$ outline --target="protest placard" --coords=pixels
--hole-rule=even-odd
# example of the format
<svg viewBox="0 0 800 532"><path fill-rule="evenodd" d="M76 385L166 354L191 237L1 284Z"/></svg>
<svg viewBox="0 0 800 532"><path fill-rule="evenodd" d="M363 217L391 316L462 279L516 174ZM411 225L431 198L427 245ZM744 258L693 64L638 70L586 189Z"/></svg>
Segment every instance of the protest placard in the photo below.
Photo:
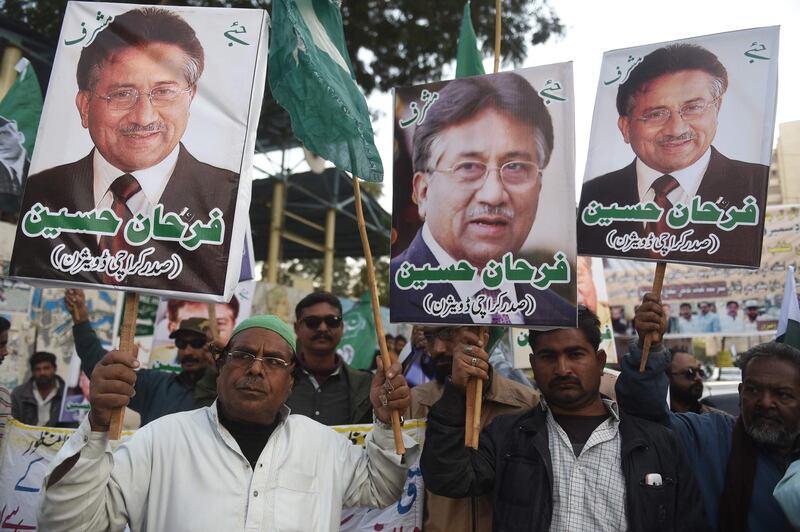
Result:
<svg viewBox="0 0 800 532"><path fill-rule="evenodd" d="M523 324L531 326L574 326L576 317L575 296L575 235L571 215L574 204L574 160L574 122L572 64L564 63L395 89L395 146L393 224L397 237L392 246L390 310L392 321L437 324Z"/></svg>
<svg viewBox="0 0 800 532"><path fill-rule="evenodd" d="M578 252L585 255L757 268L760 257L777 95L778 27L766 27L692 38L611 51L604 54L594 112L587 162L578 215Z"/></svg>
<svg viewBox="0 0 800 532"><path fill-rule="evenodd" d="M250 178L256 131L265 81L268 14L263 10L186 7L146 7L124 4L70 2L66 10L23 200L10 273L20 278L70 285L103 285L131 291L142 290L166 296L186 296L209 301L228 301L240 276L250 196Z"/></svg>

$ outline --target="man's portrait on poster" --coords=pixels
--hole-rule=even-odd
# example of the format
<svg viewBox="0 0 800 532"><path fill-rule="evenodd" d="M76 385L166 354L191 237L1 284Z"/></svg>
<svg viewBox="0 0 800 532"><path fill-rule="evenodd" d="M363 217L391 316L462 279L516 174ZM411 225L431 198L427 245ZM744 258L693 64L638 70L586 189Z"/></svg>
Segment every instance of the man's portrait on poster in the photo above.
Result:
<svg viewBox="0 0 800 532"><path fill-rule="evenodd" d="M194 30L178 13L162 8L138 8L118 15L81 50L76 71L78 88L75 103L82 127L86 129L94 146L84 158L31 174L26 186L12 265L13 275L93 283L149 287L192 292L221 293L224 287L239 180L238 172L200 162L182 143L205 64L205 51ZM118 221L116 234L52 229L35 232L36 221L58 215L65 220L99 220Z"/></svg>
<svg viewBox="0 0 800 532"><path fill-rule="evenodd" d="M422 90L420 105L413 101L410 109L420 116L413 133L411 195L421 226L412 237L406 229L405 240L410 242L405 249L395 247L396 256L391 261L391 306L393 321L461 323L534 323L544 325L562 325L575 322L575 306L553 291L554 284L532 282L531 272L547 272L548 265L531 265L529 252L521 252L536 219L542 187L547 186L543 174L550 161L554 145L553 121L544 101L526 79L514 72L452 80L437 91ZM574 285L574 273L562 252L551 259L554 279ZM446 268L459 278L456 282L441 281L446 277L431 272ZM529 273L519 275L525 282L510 282L512 270ZM503 280L493 281L487 271L494 266ZM398 115L399 128L406 127L410 120ZM498 305L501 301L508 304L502 311ZM475 312L479 307L496 311ZM424 281L414 283L414 274Z"/></svg>
<svg viewBox="0 0 800 532"><path fill-rule="evenodd" d="M661 47L644 56L618 88L616 96L617 125L622 139L635 154L634 160L623 168L587 180L583 186L578 214L579 253L734 265L757 265L767 190L768 170L767 165L736 160L720 152L714 144L721 111L724 107L729 86L729 72L716 55L698 44L678 43Z"/></svg>

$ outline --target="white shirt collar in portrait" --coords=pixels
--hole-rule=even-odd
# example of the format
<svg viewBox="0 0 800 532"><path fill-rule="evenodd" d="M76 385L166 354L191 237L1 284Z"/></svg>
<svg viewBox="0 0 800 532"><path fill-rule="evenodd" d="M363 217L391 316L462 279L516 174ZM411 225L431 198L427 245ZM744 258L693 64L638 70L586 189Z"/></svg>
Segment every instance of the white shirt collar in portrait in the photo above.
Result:
<svg viewBox="0 0 800 532"><path fill-rule="evenodd" d="M686 168L668 173L678 182L680 186L667 195L669 201L674 205L679 203L686 204L695 196L710 161L711 151L709 147L704 154L694 163ZM638 157L636 163L637 184L640 202L654 201L655 193L651 187L656 180L665 174L649 167Z"/></svg>
<svg viewBox="0 0 800 532"><path fill-rule="evenodd" d="M449 255L438 243L433 236L427 223L424 223L422 229L422 236L423 240L430 250L440 267L447 267L459 262ZM464 282L454 283L453 286L461 300L473 297L484 288L481 278L481 271L480 268L471 282ZM505 291L510 301L513 305L517 305L517 296L514 284L505 280L498 288L501 292ZM491 315L487 315L483 317L475 314L470 314L474 323L491 323ZM523 323L523 316L519 313L511 313L509 316L512 322L519 324Z"/></svg>
<svg viewBox="0 0 800 532"><path fill-rule="evenodd" d="M151 214L154 207L159 201L176 166L180 148L180 143L161 162L149 168L131 172L138 182L142 190L131 197L127 203L132 213L144 212ZM111 208L113 197L110 187L114 180L126 173L116 168L101 155L99 150L95 149L93 158L94 192L94 201L96 209Z"/></svg>

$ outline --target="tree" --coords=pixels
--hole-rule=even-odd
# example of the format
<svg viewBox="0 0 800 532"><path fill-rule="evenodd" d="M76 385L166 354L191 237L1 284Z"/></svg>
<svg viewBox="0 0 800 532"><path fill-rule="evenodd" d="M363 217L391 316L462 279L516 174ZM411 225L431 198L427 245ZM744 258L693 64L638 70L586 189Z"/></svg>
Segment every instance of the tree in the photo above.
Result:
<svg viewBox="0 0 800 532"><path fill-rule="evenodd" d="M394 87L441 79L443 67L455 59L462 11L465 0L441 0L426 2L415 0L345 0L342 4L342 14L349 51L358 83L368 95L375 89L386 91ZM502 56L505 61L517 66L525 59L527 45L543 43L553 36L562 35L565 28L547 0L502 0ZM56 45L66 5L64 0L1 0L5 18L22 23ZM472 0L472 18L479 41L483 41L483 54L492 55L494 51L495 2L491 0ZM256 7L271 10L271 0L137 0L142 4L193 5L223 7Z"/></svg>

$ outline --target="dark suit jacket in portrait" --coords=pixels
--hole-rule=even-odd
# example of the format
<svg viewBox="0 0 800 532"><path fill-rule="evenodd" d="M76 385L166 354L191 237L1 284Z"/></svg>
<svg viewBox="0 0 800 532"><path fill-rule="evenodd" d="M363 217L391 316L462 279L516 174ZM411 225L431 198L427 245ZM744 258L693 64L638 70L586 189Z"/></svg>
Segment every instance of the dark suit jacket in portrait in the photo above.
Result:
<svg viewBox="0 0 800 532"><path fill-rule="evenodd" d="M428 294L432 294L434 300L442 299L450 295L460 301L460 297L452 284L446 283L429 284L422 290L413 289L403 290L396 286L395 276L403 262L409 262L415 266L431 265L438 266L438 262L422 237L422 230L420 229L407 249L391 261L390 296L391 322L430 323L434 321L440 323L466 324L474 322L469 314L452 314L444 318L433 318L423 310L423 298ZM535 298L536 308L533 315L525 319L525 324L540 326L575 326L577 309L575 304L568 301L550 289L539 290L530 285L516 284L516 294L519 301L528 293Z"/></svg>
<svg viewBox="0 0 800 532"><path fill-rule="evenodd" d="M205 223L209 222L209 212L216 207L222 211L225 224L223 245L201 244L196 250L190 251L181 246L179 242L152 240L139 247L133 247L134 252L154 246L155 252L147 258L153 260L167 260L174 252L183 260L183 270L173 281L165 274L157 277L129 276L118 285L201 293L223 293L224 287L239 180L239 174L200 162L181 143L175 168L158 202L164 206L164 213L177 213L188 226L198 219ZM102 284L102 274L97 272L82 272L74 275L54 269L50 262L51 251L60 244L66 244L65 252L73 252L86 247L95 257L101 255L97 235L62 232L57 238L28 237L21 230L23 217L37 201L54 213L64 207L70 212L94 210L93 175L93 151L81 160L49 169L28 178L12 257L11 274L16 276Z"/></svg>
<svg viewBox="0 0 800 532"><path fill-rule="evenodd" d="M759 209L760 226L739 226L730 231L725 231L713 225L691 223L677 232L695 229L692 239L706 239L712 232L720 238L720 249L711 256L706 251L694 252L671 252L666 259L672 261L703 262L708 263L750 265L757 267L761 248L769 168L764 165L732 160L721 154L712 146L708 167L700 182L696 195L703 201L711 201L723 210L733 206L741 208L747 195L756 198ZM582 191L577 223L578 252L583 255L602 256L616 256L636 258L653 258L647 250L632 250L624 252L609 249L606 244L606 235L615 228L620 235L634 232L644 237L644 223L637 221L621 222L617 221L605 226L587 226L582 221L583 210L593 200L607 206L616 202L620 207L639 203L636 169L636 159L628 166L585 182Z"/></svg>

